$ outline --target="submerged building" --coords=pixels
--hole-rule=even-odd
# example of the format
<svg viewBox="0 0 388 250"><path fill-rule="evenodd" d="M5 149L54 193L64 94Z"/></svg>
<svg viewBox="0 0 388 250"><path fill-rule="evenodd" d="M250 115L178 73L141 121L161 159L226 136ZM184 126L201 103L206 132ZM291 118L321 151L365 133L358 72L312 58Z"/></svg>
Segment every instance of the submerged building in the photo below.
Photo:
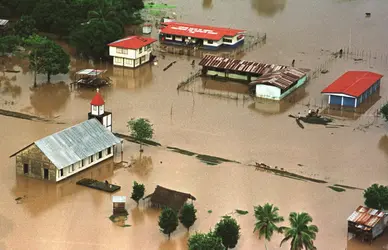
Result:
<svg viewBox="0 0 388 250"><path fill-rule="evenodd" d="M365 71L348 71L323 90L321 93L328 96L328 104L338 105L347 107L351 107L355 108L366 101L371 95L379 90L381 82L382 75L376 73Z"/></svg>
<svg viewBox="0 0 388 250"><path fill-rule="evenodd" d="M230 47L235 47L240 45L244 42L245 36L245 30L225 28L216 27L201 25L183 23L175 22L166 22L161 24L161 27L159 31L159 42L166 44L180 45L197 46L205 49L209 49L213 50L218 49L223 46Z"/></svg>
<svg viewBox="0 0 388 250"><path fill-rule="evenodd" d="M202 68L202 74L206 76L225 78L249 84L251 88L257 97L275 100L281 100L307 81L307 74L310 70L272 64L268 64L222 57L213 55L205 55L199 64Z"/></svg>
<svg viewBox="0 0 388 250"><path fill-rule="evenodd" d="M43 138L32 143L10 156L11 157L16 156L16 174L33 178L57 182L78 173L114 156L117 145L121 143L120 139L115 136L111 131L111 124L106 117L111 117L111 113L106 114L104 110L104 102L98 91L91 104L91 113L89 113L89 120L83 122ZM94 102L98 99L99 103Z"/></svg>
<svg viewBox="0 0 388 250"><path fill-rule="evenodd" d="M135 68L148 62L152 59L152 44L157 41L152 38L147 37L135 36L131 36L126 38L121 39L108 44L109 48L109 55L113 57L113 65L131 68Z"/></svg>

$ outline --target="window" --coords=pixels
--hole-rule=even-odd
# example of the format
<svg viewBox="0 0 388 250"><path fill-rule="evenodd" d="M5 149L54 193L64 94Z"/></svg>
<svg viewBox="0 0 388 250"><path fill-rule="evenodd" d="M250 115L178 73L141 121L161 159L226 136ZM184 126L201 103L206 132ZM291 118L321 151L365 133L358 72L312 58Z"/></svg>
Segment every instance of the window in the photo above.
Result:
<svg viewBox="0 0 388 250"><path fill-rule="evenodd" d="M123 54L123 49L121 48L116 48L116 53L119 54Z"/></svg>
<svg viewBox="0 0 388 250"><path fill-rule="evenodd" d="M92 163L94 160L94 156L93 155L89 157L91 158L89 159L90 161L88 162Z"/></svg>
<svg viewBox="0 0 388 250"><path fill-rule="evenodd" d="M98 107L93 105L92 108L93 111L97 111Z"/></svg>
<svg viewBox="0 0 388 250"><path fill-rule="evenodd" d="M208 40L207 43L209 44L213 44L213 41L212 40Z"/></svg>
<svg viewBox="0 0 388 250"><path fill-rule="evenodd" d="M142 53L143 51L143 47L139 49L139 53Z"/></svg>
<svg viewBox="0 0 388 250"><path fill-rule="evenodd" d="M167 33L166 38L171 38L172 36L168 34Z"/></svg>
<svg viewBox="0 0 388 250"><path fill-rule="evenodd" d="M114 60L115 63L118 64L122 64L123 63L123 59L119 57L115 57Z"/></svg>
<svg viewBox="0 0 388 250"><path fill-rule="evenodd" d="M84 167L84 160L81 160L81 167Z"/></svg>
<svg viewBox="0 0 388 250"><path fill-rule="evenodd" d="M98 154L98 158L101 159L102 157L102 152L101 150Z"/></svg>
<svg viewBox="0 0 388 250"><path fill-rule="evenodd" d="M60 169L59 173L60 171L60 177L63 177L64 173L63 169Z"/></svg>
<svg viewBox="0 0 388 250"><path fill-rule="evenodd" d="M125 64L127 65L131 65L132 64L131 61L133 60L129 59L125 59Z"/></svg>
<svg viewBox="0 0 388 250"><path fill-rule="evenodd" d="M111 153L111 148L110 146L107 150L107 154L110 155Z"/></svg>
<svg viewBox="0 0 388 250"><path fill-rule="evenodd" d="M71 166L71 171L72 173L75 169L75 167L73 163Z"/></svg>
<svg viewBox="0 0 388 250"><path fill-rule="evenodd" d="M25 163L23 166L24 174L28 174L29 170L29 165Z"/></svg>
<svg viewBox="0 0 388 250"><path fill-rule="evenodd" d="M126 49L122 49L122 54L128 54L128 50Z"/></svg>
<svg viewBox="0 0 388 250"><path fill-rule="evenodd" d="M232 39L224 38L223 37L223 42L230 43L232 43Z"/></svg>

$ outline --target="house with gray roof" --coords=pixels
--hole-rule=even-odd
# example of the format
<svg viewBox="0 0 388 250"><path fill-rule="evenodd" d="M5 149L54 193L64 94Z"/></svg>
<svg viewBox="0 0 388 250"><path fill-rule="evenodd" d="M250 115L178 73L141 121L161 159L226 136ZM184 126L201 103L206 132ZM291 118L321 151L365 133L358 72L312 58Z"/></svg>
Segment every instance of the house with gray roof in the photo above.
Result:
<svg viewBox="0 0 388 250"><path fill-rule="evenodd" d="M118 138L97 119L93 118L53 134L34 142L9 157L16 157L16 170L17 174L39 179L47 180L57 182L62 180L109 158L113 157L114 147L122 142Z"/></svg>

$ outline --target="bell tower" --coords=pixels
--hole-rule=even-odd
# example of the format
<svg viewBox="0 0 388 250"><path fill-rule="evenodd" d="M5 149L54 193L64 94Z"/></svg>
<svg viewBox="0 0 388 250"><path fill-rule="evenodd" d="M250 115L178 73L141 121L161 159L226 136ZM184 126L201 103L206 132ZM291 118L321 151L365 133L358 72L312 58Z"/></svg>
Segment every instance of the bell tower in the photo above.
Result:
<svg viewBox="0 0 388 250"><path fill-rule="evenodd" d="M110 112L106 112L105 109L105 103L103 98L99 91L98 87L95 95L90 103L91 107L90 111L88 114L88 119L92 119L95 118L105 127L110 131L112 132L112 113Z"/></svg>

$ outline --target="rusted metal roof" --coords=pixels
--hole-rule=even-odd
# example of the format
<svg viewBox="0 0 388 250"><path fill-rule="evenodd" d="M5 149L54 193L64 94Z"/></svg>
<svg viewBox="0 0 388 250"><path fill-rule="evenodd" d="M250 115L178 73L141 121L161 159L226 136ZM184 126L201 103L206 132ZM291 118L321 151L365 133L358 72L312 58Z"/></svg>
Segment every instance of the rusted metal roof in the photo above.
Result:
<svg viewBox="0 0 388 250"><path fill-rule="evenodd" d="M304 69L292 68L284 68L281 70L277 71L263 75L256 80L253 81L249 84L250 86L260 84L267 84L275 86L283 90L288 88L289 87L294 83L300 79L305 76L308 71L308 70Z"/></svg>
<svg viewBox="0 0 388 250"><path fill-rule="evenodd" d="M188 199L195 200L196 200L196 198L190 194L177 191L170 189L158 185L155 189L154 193L151 194L143 198L143 200L148 198L151 197L151 203L171 208L176 210L180 210L181 208Z"/></svg>
<svg viewBox="0 0 388 250"><path fill-rule="evenodd" d="M205 55L202 59L199 64L204 67L212 67L222 69L226 69L236 71L243 73L254 73L262 75L266 74L286 68L288 67L286 66L272 64L268 64L255 62L222 57L213 55Z"/></svg>
<svg viewBox="0 0 388 250"><path fill-rule="evenodd" d="M380 220L384 218L385 213L382 211L362 206L360 206L349 216L348 221L351 222L355 223L359 225L364 226L371 228L373 228Z"/></svg>

